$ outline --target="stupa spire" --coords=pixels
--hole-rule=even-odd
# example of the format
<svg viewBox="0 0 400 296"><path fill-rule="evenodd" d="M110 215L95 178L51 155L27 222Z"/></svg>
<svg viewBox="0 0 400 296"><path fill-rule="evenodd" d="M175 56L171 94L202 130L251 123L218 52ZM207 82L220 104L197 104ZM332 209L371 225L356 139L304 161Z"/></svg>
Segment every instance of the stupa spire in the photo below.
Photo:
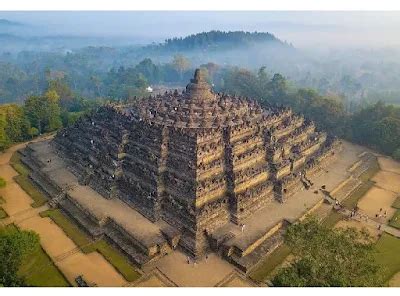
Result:
<svg viewBox="0 0 400 296"><path fill-rule="evenodd" d="M194 77L186 87L186 94L187 98L188 98L195 101L210 101L215 100L216 95L212 93L211 88L206 79L206 74L204 70L202 69L196 69L194 75Z"/></svg>

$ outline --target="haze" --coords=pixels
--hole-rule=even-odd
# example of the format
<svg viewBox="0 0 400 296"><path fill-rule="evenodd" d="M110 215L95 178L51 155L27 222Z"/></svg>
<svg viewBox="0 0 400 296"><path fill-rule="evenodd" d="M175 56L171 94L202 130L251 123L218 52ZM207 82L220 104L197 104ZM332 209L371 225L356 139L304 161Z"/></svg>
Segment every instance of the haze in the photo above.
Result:
<svg viewBox="0 0 400 296"><path fill-rule="evenodd" d="M400 43L398 32L400 28L400 12L256 12L188 12L184 11L176 12L140 12L136 11L124 12L49 12L0 12L0 18L25 24L24 33L32 35L61 35L95 37L112 38L117 38L129 44L140 44L163 41L165 38L181 36L211 30L227 30L260 31L273 33L279 38L288 42L299 48L314 48L325 49L329 48L362 47L378 48L387 47L397 47Z"/></svg>

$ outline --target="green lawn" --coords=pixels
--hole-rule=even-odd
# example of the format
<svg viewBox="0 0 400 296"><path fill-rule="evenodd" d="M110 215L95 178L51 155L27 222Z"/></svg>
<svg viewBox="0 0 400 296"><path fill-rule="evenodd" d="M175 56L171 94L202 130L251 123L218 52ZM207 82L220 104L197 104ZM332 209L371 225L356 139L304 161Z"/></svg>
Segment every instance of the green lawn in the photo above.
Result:
<svg viewBox="0 0 400 296"><path fill-rule="evenodd" d="M31 180L25 175L19 175L15 177L14 178L14 179L20 186L34 201L31 205L34 209L35 208L45 205L47 201L47 199L44 194L37 189L33 184Z"/></svg>
<svg viewBox="0 0 400 296"><path fill-rule="evenodd" d="M398 229L400 229L400 209L397 209L397 210L393 216L390 220L390 221L389 225Z"/></svg>
<svg viewBox="0 0 400 296"><path fill-rule="evenodd" d="M389 281L393 276L395 274L400 271L400 238L397 238L387 233L383 233L383 234L376 244L377 251L376 258L377 262L384 268L384 276L386 281Z"/></svg>
<svg viewBox="0 0 400 296"><path fill-rule="evenodd" d="M399 196L392 205L393 208L400 209L400 196Z"/></svg>
<svg viewBox="0 0 400 296"><path fill-rule="evenodd" d="M0 188L4 188L6 186L6 182L1 176L0 178Z"/></svg>
<svg viewBox="0 0 400 296"><path fill-rule="evenodd" d="M28 285L32 286L43 287L66 287L71 286L66 279L54 264L51 259L42 248L39 248L38 251L25 262L20 270L20 274L24 277Z"/></svg>
<svg viewBox="0 0 400 296"><path fill-rule="evenodd" d="M8 216L8 215L1 206L0 209L0 219L7 218Z"/></svg>
<svg viewBox="0 0 400 296"><path fill-rule="evenodd" d="M377 158L373 165L366 170L360 177L361 181L365 182L366 181L370 180L372 178L379 172L380 168L379 164L377 160Z"/></svg>
<svg viewBox="0 0 400 296"><path fill-rule="evenodd" d="M40 216L45 217L50 217L66 234L75 244L81 248L84 253L90 253L96 251L103 255L103 257L113 265L116 270L128 281L134 281L140 277L140 275L124 256L118 251L103 240L101 240L94 242L66 216L58 209L52 209L40 213Z"/></svg>
<svg viewBox="0 0 400 296"><path fill-rule="evenodd" d="M340 221L345 217L343 214L338 212L334 210L331 210L327 217L326 217L322 220L322 224L326 226L327 227L331 228L333 227Z"/></svg>
<svg viewBox="0 0 400 296"><path fill-rule="evenodd" d="M114 266L114 267L127 281L132 282L136 280L141 276L122 254L118 251L107 243L105 240L100 240L85 248L84 252L98 251L110 264Z"/></svg>
<svg viewBox="0 0 400 296"><path fill-rule="evenodd" d="M375 183L373 181L369 180L367 180L362 183L350 196L345 199L342 203L345 207L351 209L355 207L360 199L365 195L367 191L373 187Z"/></svg>
<svg viewBox="0 0 400 296"><path fill-rule="evenodd" d="M29 286L42 287L66 287L70 286L70 285L64 276L54 264L51 259L41 247L35 253L27 258L23 263L19 271L20 275L25 278L26 282ZM8 231L18 231L18 228L12 224L7 226Z"/></svg>
<svg viewBox="0 0 400 296"><path fill-rule="evenodd" d="M20 159L21 157L21 155L17 150L12 156L10 160L10 163L13 168L21 175L26 175L26 177L29 173L29 170L22 163Z"/></svg>
<svg viewBox="0 0 400 296"><path fill-rule="evenodd" d="M20 174L13 179L20 185L20 187L35 201L30 205L34 208L40 207L46 203L47 199L44 194L37 189L29 178L28 175L30 170L24 165L23 165L20 159L21 157L20 153L17 150L12 156L10 160L11 166Z"/></svg>
<svg viewBox="0 0 400 296"><path fill-rule="evenodd" d="M92 243L92 240L80 229L58 209L51 209L40 213L40 217L48 217L52 219L66 234L78 247L82 248Z"/></svg>
<svg viewBox="0 0 400 296"><path fill-rule="evenodd" d="M268 256L265 259L254 271L250 273L249 277L257 282L261 282L265 281L266 278L267 280L269 274L277 267L281 264L282 264L285 259L291 253L289 247L284 244L283 244L275 250Z"/></svg>

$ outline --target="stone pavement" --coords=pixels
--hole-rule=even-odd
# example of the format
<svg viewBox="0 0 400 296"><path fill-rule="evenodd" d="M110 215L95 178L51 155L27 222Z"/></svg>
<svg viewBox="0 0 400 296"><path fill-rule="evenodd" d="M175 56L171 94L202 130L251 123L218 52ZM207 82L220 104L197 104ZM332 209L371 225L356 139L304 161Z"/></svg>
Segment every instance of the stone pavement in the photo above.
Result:
<svg viewBox="0 0 400 296"><path fill-rule="evenodd" d="M123 286L128 283L101 254L94 252L85 255L64 232L61 228L56 225L50 218L40 218L39 212L48 209L47 205L39 208L32 208L31 205L33 201L27 193L14 181L13 177L18 175L9 162L14 152L26 146L27 142L12 147L0 154L0 176L4 178L7 183L5 187L0 189L0 194L6 202L1 205L10 217L0 220L3 226L14 222L20 228L26 230L33 230L39 234L41 246L68 280L72 284L76 284L74 280L77 276L82 275L90 283L100 286Z"/></svg>

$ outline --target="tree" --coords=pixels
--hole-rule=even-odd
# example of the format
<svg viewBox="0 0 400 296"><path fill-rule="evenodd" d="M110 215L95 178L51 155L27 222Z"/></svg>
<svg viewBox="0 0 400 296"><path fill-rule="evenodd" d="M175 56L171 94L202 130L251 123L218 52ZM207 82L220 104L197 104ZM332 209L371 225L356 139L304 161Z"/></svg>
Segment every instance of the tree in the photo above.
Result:
<svg viewBox="0 0 400 296"><path fill-rule="evenodd" d="M31 254L39 248L39 236L35 233L31 231L23 231L0 229L0 285L8 287L25 286L24 279L18 275L18 270L25 259Z"/></svg>
<svg viewBox="0 0 400 296"><path fill-rule="evenodd" d="M400 148L400 119L391 117L386 117L376 123L373 131L378 142L380 150L387 154L391 154L398 148Z"/></svg>
<svg viewBox="0 0 400 296"><path fill-rule="evenodd" d="M3 150L13 143L25 140L29 137L29 132L30 124L24 113L24 109L20 106L15 104L6 104L0 106L0 150Z"/></svg>
<svg viewBox="0 0 400 296"><path fill-rule="evenodd" d="M309 218L304 221L293 225L289 227L285 235L285 243L290 247L295 259L288 267L281 268L271 282L276 286L309 287L343 287L366 286L381 286L384 282L381 271L381 267L377 264L374 258L375 249L372 241L368 233L351 228L341 229L333 229L326 227L321 224L314 218Z"/></svg>
<svg viewBox="0 0 400 296"><path fill-rule="evenodd" d="M52 131L58 129L62 127L61 114L61 109L59 103L59 96L56 91L52 90L48 90L44 95L44 99L47 104L48 120L48 125L46 129L46 131Z"/></svg>
<svg viewBox="0 0 400 296"><path fill-rule="evenodd" d="M393 152L392 156L395 160L400 161L400 147L398 148Z"/></svg>
<svg viewBox="0 0 400 296"><path fill-rule="evenodd" d="M25 111L26 115L30 122L32 127L34 127L38 129L40 133L52 131L57 129L62 126L61 117L61 109L59 105L59 97L57 93L53 90L49 90L42 96L30 96L25 102Z"/></svg>
<svg viewBox="0 0 400 296"><path fill-rule="evenodd" d="M273 98L276 103L284 103L286 99L287 89L287 84L286 80L282 75L278 74L274 74L274 75L270 82L270 87L272 95Z"/></svg>
<svg viewBox="0 0 400 296"><path fill-rule="evenodd" d="M190 68L190 61L182 55L180 54L177 55L175 55L173 59L172 64L176 71L178 71L178 72L180 76L180 80L184 79L183 78L183 73Z"/></svg>

